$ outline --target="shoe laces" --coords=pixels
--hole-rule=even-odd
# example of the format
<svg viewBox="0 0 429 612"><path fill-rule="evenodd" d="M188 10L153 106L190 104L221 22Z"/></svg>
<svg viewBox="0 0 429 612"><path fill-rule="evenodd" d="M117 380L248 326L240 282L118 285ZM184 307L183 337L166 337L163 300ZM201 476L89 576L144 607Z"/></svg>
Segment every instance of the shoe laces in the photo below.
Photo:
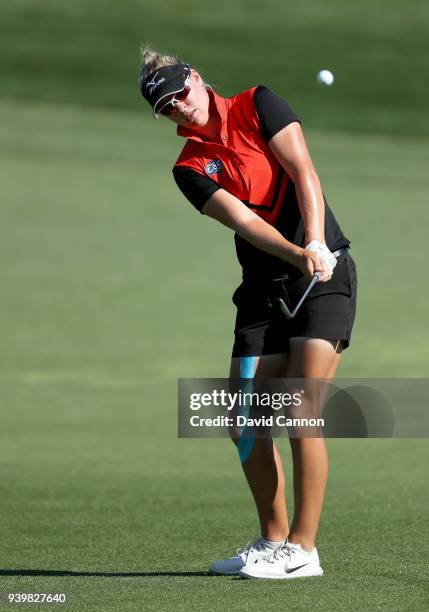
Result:
<svg viewBox="0 0 429 612"><path fill-rule="evenodd" d="M280 560L282 558L288 557L288 560L290 560L295 551L291 546L287 544L283 544L277 548L274 552L264 558L264 560L270 563L273 563Z"/></svg>
<svg viewBox="0 0 429 612"><path fill-rule="evenodd" d="M261 537L251 540L244 546L236 551L238 555L243 558L246 562L249 556L249 555L253 550L260 551L264 550L265 546L264 547L263 541Z"/></svg>

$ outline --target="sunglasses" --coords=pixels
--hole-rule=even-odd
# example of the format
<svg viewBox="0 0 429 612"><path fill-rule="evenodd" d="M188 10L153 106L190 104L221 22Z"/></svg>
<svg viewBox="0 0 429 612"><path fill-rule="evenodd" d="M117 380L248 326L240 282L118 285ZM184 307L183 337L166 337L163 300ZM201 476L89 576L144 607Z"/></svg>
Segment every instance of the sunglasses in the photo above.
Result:
<svg viewBox="0 0 429 612"><path fill-rule="evenodd" d="M186 84L183 90L173 95L171 99L157 112L165 116L170 116L176 112L176 104L180 101L184 101L189 94L192 87Z"/></svg>

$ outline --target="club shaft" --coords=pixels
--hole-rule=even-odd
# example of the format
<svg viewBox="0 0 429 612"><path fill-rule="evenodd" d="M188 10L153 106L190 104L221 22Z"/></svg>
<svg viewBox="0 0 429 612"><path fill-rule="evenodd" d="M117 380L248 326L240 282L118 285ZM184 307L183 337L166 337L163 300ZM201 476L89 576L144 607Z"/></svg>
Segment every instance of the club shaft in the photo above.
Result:
<svg viewBox="0 0 429 612"><path fill-rule="evenodd" d="M318 281L319 281L320 277L320 273L316 272L313 277L311 281L298 303L294 309L291 314L291 318L293 318L296 314L302 304L311 290Z"/></svg>

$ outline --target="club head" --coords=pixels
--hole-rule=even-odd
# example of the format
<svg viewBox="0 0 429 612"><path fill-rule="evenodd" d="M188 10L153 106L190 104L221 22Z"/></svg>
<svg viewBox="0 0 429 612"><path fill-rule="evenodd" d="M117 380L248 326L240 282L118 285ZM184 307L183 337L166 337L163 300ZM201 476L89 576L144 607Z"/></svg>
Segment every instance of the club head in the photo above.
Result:
<svg viewBox="0 0 429 612"><path fill-rule="evenodd" d="M273 298L267 301L267 305L272 309L278 309L281 313L284 316L289 319L294 317L293 316L293 315L285 302L282 298Z"/></svg>
<svg viewBox="0 0 429 612"><path fill-rule="evenodd" d="M284 316L289 319L291 319L294 317L295 313L291 312L284 300L282 298L278 298L278 305L279 309Z"/></svg>

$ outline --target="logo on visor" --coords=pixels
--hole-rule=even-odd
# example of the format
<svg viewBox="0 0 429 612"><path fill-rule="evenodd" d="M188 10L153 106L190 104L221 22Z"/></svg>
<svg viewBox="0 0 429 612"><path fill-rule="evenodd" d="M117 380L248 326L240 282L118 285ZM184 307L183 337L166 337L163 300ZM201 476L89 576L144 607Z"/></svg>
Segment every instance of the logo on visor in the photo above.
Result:
<svg viewBox="0 0 429 612"><path fill-rule="evenodd" d="M158 85L165 81L165 78L163 77L159 80L156 83L155 80L158 74L158 71L154 76L146 85L147 89L149 86L149 94L153 94L152 93L156 88Z"/></svg>
<svg viewBox="0 0 429 612"><path fill-rule="evenodd" d="M222 167L222 162L218 158L207 163L205 167L205 171L208 176L213 175L219 173Z"/></svg>

